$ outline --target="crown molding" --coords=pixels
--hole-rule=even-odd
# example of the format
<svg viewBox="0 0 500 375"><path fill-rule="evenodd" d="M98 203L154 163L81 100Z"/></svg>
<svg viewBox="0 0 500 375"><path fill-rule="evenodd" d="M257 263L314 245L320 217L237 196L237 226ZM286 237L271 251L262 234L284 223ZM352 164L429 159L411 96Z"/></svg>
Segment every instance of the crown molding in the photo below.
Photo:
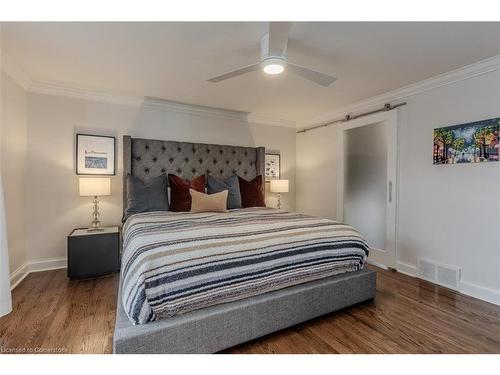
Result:
<svg viewBox="0 0 500 375"><path fill-rule="evenodd" d="M32 81L28 74L21 68L20 68L18 64L14 63L11 57L2 50L1 57L1 70L11 78L22 88L26 91L28 91L30 86L32 85Z"/></svg>
<svg viewBox="0 0 500 375"><path fill-rule="evenodd" d="M371 97L329 112L324 113L308 120L302 121L297 124L299 130L307 127L321 124L343 118L346 114L369 110L397 100L401 100L421 93L468 79L494 71L500 70L500 54L487 59L423 80L392 91Z"/></svg>
<svg viewBox="0 0 500 375"><path fill-rule="evenodd" d="M243 112L214 108L188 104L165 100L158 98L128 95L120 95L113 93L89 89L77 88L62 84L56 84L44 82L34 82L27 91L39 94L65 97L111 104L168 111L193 115L216 117L241 121L245 121L247 113Z"/></svg>
<svg viewBox="0 0 500 375"><path fill-rule="evenodd" d="M39 94L65 97L99 102L111 104L115 104L127 106L140 107L144 101L143 97L128 95L117 95L113 93L88 89L74 87L64 84L52 83L35 81L30 86L27 91Z"/></svg>
<svg viewBox="0 0 500 375"><path fill-rule="evenodd" d="M161 99L160 98L146 97L143 102L142 107L153 109L157 109L181 113L187 113L191 115L206 116L245 122L247 122L248 112L238 111L219 108L197 105L178 102Z"/></svg>
<svg viewBox="0 0 500 375"><path fill-rule="evenodd" d="M205 116L236 121L257 123L266 125L277 126L296 127L294 122L280 119L272 118L262 115L246 112L184 103L161 99L159 98L127 95L123 95L107 92L88 89L78 88L63 84L56 84L45 82L32 82L27 89L27 91L40 94L68 97L70 98L87 100L105 103L162 110L199 116Z"/></svg>

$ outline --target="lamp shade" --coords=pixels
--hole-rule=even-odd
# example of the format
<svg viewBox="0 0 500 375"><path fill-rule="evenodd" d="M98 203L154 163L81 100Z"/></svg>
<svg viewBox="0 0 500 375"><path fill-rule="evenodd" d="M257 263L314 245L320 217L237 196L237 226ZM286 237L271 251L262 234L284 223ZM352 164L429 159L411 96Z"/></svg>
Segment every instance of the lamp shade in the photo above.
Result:
<svg viewBox="0 0 500 375"><path fill-rule="evenodd" d="M83 177L79 179L79 196L104 196L111 195L111 178L85 178Z"/></svg>
<svg viewBox="0 0 500 375"><path fill-rule="evenodd" d="M289 180L271 180L270 183L270 191L272 192L281 193L285 193L289 192Z"/></svg>

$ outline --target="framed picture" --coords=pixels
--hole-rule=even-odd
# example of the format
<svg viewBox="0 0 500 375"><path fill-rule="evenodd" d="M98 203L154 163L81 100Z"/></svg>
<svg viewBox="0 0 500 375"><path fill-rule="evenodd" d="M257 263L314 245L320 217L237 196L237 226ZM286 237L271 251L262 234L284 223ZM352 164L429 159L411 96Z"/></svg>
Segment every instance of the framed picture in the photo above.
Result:
<svg viewBox="0 0 500 375"><path fill-rule="evenodd" d="M499 161L499 134L500 118L493 118L464 124L434 129L433 140L433 164L436 165L466 163L478 163Z"/></svg>
<svg viewBox="0 0 500 375"><path fill-rule="evenodd" d="M270 153L266 153L265 158L265 177L266 181L274 180L276 179L280 179L280 154Z"/></svg>
<svg viewBox="0 0 500 375"><path fill-rule="evenodd" d="M76 134L76 173L79 175L115 175L115 155L116 141L115 137L108 136L81 134Z"/></svg>

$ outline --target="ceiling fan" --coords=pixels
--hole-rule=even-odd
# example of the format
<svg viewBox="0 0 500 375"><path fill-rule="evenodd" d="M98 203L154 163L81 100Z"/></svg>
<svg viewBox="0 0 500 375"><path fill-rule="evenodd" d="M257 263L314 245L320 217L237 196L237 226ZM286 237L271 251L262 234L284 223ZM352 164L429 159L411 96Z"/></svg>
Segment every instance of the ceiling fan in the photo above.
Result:
<svg viewBox="0 0 500 375"><path fill-rule="evenodd" d="M291 72L320 85L326 87L333 83L336 79L335 77L289 62L287 54L288 33L292 24L291 22L269 22L269 32L262 37L260 42L261 48L261 56L259 62L240 68L218 76L208 79L208 82L216 83L231 78L262 69L266 73L272 75L280 74L287 69Z"/></svg>

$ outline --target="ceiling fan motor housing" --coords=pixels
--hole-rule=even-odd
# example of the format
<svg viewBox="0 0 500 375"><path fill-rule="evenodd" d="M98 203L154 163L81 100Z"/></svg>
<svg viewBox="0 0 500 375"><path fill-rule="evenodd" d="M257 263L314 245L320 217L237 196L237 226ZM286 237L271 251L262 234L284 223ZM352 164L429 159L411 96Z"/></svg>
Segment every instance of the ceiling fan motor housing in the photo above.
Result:
<svg viewBox="0 0 500 375"><path fill-rule="evenodd" d="M276 58L281 60L282 61L287 61L287 46L283 49L282 53L271 53L270 51L269 40L269 33L268 33L264 35L263 35L260 42L261 48L261 62L270 58Z"/></svg>
<svg viewBox="0 0 500 375"><path fill-rule="evenodd" d="M261 66L265 73L274 75L275 74L280 74L285 69L287 64L287 60L286 45L282 53L271 53L269 43L269 33L264 35L261 39Z"/></svg>

